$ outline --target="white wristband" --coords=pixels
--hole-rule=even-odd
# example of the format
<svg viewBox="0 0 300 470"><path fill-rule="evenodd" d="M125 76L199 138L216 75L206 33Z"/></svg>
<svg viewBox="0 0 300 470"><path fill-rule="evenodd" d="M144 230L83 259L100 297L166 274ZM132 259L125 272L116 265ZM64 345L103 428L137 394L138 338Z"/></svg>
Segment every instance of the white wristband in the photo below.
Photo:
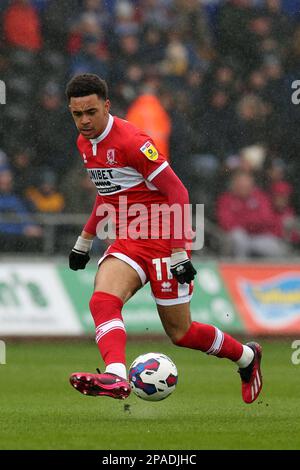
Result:
<svg viewBox="0 0 300 470"><path fill-rule="evenodd" d="M93 240L90 240L79 236L74 247L74 249L82 252L89 252L91 249L93 242Z"/></svg>
<svg viewBox="0 0 300 470"><path fill-rule="evenodd" d="M189 259L186 251L182 251L180 252L176 252L171 254L171 266L185 261L188 259Z"/></svg>

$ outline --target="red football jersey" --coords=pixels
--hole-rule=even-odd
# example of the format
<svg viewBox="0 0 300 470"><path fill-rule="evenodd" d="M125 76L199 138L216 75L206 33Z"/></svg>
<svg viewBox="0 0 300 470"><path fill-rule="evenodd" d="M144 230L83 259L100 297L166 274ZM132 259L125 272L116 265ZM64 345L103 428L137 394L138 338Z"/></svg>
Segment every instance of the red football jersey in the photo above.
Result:
<svg viewBox="0 0 300 470"><path fill-rule="evenodd" d="M114 116L110 115L107 127L101 135L95 139L88 139L80 134L77 140L77 144L85 166L91 179L97 187L98 193L105 205L109 204L115 207L117 235L126 221L126 227L130 226L130 221L138 216L140 220L147 218L147 223L154 225L156 213L151 212L154 204L168 204L168 199L150 182L169 165L166 159L158 152L152 139L146 134L127 121ZM146 210L139 212L137 205L131 213L128 209L134 204L143 204ZM120 206L120 196L126 196L126 202L124 198ZM160 215L157 220L161 229Z"/></svg>
<svg viewBox="0 0 300 470"><path fill-rule="evenodd" d="M174 173L168 174L171 170L165 158L159 153L150 137L125 120L110 115L107 127L97 139L87 139L80 135L78 139L78 147L89 175L97 188L98 194L90 221L85 227L88 233L95 234L97 222L101 222L101 217L95 217L97 205L102 204L105 208L109 203L115 210L117 239L105 252L99 263L106 257L112 255L128 263L139 274L142 284L150 280L152 292L157 303L161 305L172 305L188 302L192 296L193 284L180 285L170 272L170 249L173 243L174 227L172 222L166 227L162 222L162 214L166 214L170 203L188 204L188 196L183 185ZM135 239L130 231L130 223L137 218L146 222L140 230L140 240ZM166 206L157 212L153 211L153 206ZM160 189L159 191L152 182L155 177ZM126 196L126 209L120 202ZM181 243L174 242L176 248L185 246ZM163 175L157 176L166 169L166 179ZM164 238L165 230L172 236ZM163 195L164 187L169 188ZM157 235L153 236L153 228ZM148 229L145 234L144 227ZM126 230L122 230L125 224Z"/></svg>

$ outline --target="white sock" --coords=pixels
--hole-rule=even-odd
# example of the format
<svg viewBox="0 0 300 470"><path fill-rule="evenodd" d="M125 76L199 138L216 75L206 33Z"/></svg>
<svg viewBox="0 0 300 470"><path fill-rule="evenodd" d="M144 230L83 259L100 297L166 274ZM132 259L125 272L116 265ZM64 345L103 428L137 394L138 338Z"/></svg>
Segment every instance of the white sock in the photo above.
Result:
<svg viewBox="0 0 300 470"><path fill-rule="evenodd" d="M254 357L254 352L249 346L245 345L243 345L243 351L242 355L238 361L236 361L236 363L240 368L244 368L248 366L250 364Z"/></svg>
<svg viewBox="0 0 300 470"><path fill-rule="evenodd" d="M112 363L108 365L105 370L105 373L110 373L115 374L127 380L127 374L126 367L124 364L120 363Z"/></svg>

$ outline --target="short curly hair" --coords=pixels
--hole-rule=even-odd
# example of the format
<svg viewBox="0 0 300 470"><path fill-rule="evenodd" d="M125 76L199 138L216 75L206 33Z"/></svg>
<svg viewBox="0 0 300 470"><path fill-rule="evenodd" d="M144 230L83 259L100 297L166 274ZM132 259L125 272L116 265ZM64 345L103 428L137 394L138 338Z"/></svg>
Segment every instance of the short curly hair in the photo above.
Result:
<svg viewBox="0 0 300 470"><path fill-rule="evenodd" d="M66 95L69 102L72 97L81 97L90 95L95 94L100 98L104 100L108 100L108 87L106 81L102 79L96 74L82 74L74 77L70 80L66 87Z"/></svg>

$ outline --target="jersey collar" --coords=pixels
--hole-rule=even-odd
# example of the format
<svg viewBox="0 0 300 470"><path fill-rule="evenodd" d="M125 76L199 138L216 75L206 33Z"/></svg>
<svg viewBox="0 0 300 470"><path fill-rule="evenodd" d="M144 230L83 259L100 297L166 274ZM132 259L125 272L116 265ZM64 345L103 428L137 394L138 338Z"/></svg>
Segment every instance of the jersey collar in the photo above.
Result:
<svg viewBox="0 0 300 470"><path fill-rule="evenodd" d="M98 144L100 142L108 135L111 130L112 126L113 126L114 120L113 116L110 113L107 125L101 135L94 139L89 139L92 145Z"/></svg>

